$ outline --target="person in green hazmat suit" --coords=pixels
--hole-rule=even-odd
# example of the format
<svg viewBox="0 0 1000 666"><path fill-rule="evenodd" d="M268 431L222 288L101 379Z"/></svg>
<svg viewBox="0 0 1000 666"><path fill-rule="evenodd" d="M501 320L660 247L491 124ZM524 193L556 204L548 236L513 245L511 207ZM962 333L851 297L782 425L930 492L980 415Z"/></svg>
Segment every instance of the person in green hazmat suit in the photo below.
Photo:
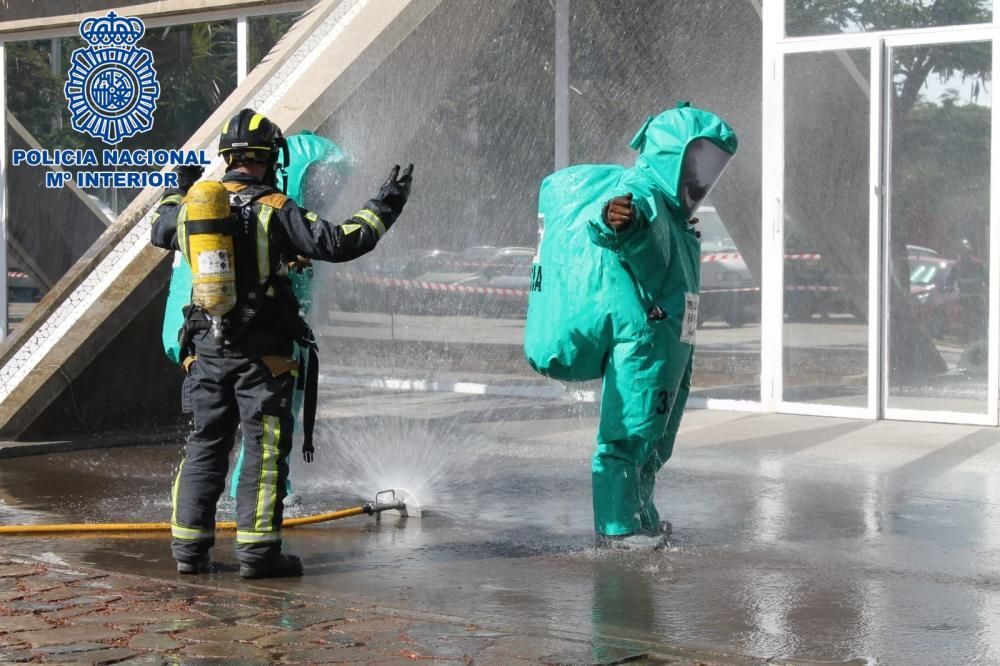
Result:
<svg viewBox="0 0 1000 666"><path fill-rule="evenodd" d="M655 475L670 457L690 388L700 284L700 244L694 215L738 149L734 130L716 115L684 103L646 121L630 144L639 154L632 168L613 165L580 165L561 170L543 179L538 197L542 236L532 275L525 335L525 357L536 371L562 381L583 381L604 378L597 445L592 461L593 513L598 546L657 548L665 544L669 523L662 523L654 501Z"/></svg>
<svg viewBox="0 0 1000 666"><path fill-rule="evenodd" d="M346 155L338 145L331 140L308 131L303 131L286 139L289 155L289 163L278 175L278 188L300 206L305 206L307 176L310 181L323 180L323 193L336 188L347 172L349 165ZM190 300L192 277L190 268L177 251L172 272L162 331L162 339L166 355L174 361L181 364L181 350L177 332L183 324L184 316L183 308ZM283 279L287 279L300 307L300 316L308 321L313 302L312 288L313 268L309 260L300 260L288 265ZM292 413L296 424L305 404L306 394L305 385L311 362L316 363L309 349L295 343L292 356L299 362L299 375L293 395ZM235 499L240 471L246 454L242 445L231 477L230 496ZM307 461L311 461L313 452L311 442L303 441L303 453ZM286 505L292 495L291 480L287 479ZM313 210L319 207L309 202Z"/></svg>

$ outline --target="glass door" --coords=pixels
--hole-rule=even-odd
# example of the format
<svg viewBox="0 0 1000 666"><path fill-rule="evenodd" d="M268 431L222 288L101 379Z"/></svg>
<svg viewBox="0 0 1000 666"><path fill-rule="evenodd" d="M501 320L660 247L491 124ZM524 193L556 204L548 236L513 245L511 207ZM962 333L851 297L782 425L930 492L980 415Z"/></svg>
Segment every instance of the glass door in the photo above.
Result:
<svg viewBox="0 0 1000 666"><path fill-rule="evenodd" d="M884 136L882 279L883 283L882 344L884 415L889 418L996 424L996 383L995 318L991 316L991 252L992 46L988 39L929 44L898 38L886 41L882 91L885 99Z"/></svg>
<svg viewBox="0 0 1000 666"><path fill-rule="evenodd" d="M873 186L877 181L877 144L873 139L873 118L878 118L878 68L871 47L837 48L825 43L822 50L786 53L783 59L784 124L782 129L784 166L781 226L782 307L774 316L781 326L781 411L874 419L877 396L877 322L871 316L877 303L877 273L872 268L877 249L878 208Z"/></svg>

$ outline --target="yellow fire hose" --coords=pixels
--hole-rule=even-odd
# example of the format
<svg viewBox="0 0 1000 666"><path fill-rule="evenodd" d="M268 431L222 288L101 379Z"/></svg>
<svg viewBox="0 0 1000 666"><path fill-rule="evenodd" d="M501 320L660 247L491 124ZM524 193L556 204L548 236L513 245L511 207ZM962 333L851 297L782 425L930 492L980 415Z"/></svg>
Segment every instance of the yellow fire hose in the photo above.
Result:
<svg viewBox="0 0 1000 666"><path fill-rule="evenodd" d="M171 523L157 522L159 523L98 523L18 525L0 526L0 535L7 534L84 533L101 532L159 532L171 530ZM397 510L404 516L408 515L405 500L397 498L395 490L379 491L375 501L359 506L336 511L300 517L284 519L282 528L301 526L331 521L365 514L370 515L378 515L387 510ZM236 530L236 522L224 521L216 524L216 530ZM379 501L379 497L391 492L391 499L385 502Z"/></svg>

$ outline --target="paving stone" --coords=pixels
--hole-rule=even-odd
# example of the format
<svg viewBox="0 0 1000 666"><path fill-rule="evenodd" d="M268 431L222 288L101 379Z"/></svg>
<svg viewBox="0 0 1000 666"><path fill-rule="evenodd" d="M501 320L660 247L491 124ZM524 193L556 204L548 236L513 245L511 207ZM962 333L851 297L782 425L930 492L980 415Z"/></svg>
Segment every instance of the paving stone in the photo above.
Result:
<svg viewBox="0 0 1000 666"><path fill-rule="evenodd" d="M25 648L29 645L16 636L18 634L3 634L0 638L0 650L16 647L19 648Z"/></svg>
<svg viewBox="0 0 1000 666"><path fill-rule="evenodd" d="M32 595L34 599L42 601L62 601L82 596L89 592L75 587L69 587L61 584L57 586L43 591L37 591Z"/></svg>
<svg viewBox="0 0 1000 666"><path fill-rule="evenodd" d="M51 612L62 610L72 605L59 602L38 602L27 599L5 602L3 607L13 612L28 613Z"/></svg>
<svg viewBox="0 0 1000 666"><path fill-rule="evenodd" d="M154 598L161 601L189 601L193 602L204 593L188 588L179 588L168 585L140 585L130 590L130 594L137 597Z"/></svg>
<svg viewBox="0 0 1000 666"><path fill-rule="evenodd" d="M20 615L18 616L6 616L0 617L0 632L10 632L31 631L47 629L51 626L41 617L34 615Z"/></svg>
<svg viewBox="0 0 1000 666"><path fill-rule="evenodd" d="M177 666L186 663L174 656L169 657L156 654L145 654L119 662L115 666ZM203 664L206 662L199 662Z"/></svg>
<svg viewBox="0 0 1000 666"><path fill-rule="evenodd" d="M75 621L81 616L98 613L106 609L105 604L99 604L95 605L89 605L71 606L59 610L44 612L44 617L51 620L64 620L71 619Z"/></svg>
<svg viewBox="0 0 1000 666"><path fill-rule="evenodd" d="M6 648L10 648L15 646L20 647L27 647L27 645L24 641L20 639L18 634L2 634L0 637L0 649Z"/></svg>
<svg viewBox="0 0 1000 666"><path fill-rule="evenodd" d="M184 643L164 634L148 633L144 632L136 635L131 638L129 642L129 646L136 649L151 650L159 650L163 651L175 649L184 645Z"/></svg>
<svg viewBox="0 0 1000 666"><path fill-rule="evenodd" d="M169 657L152 653L139 656L119 662L115 666L178 666L185 663L174 656Z"/></svg>
<svg viewBox="0 0 1000 666"><path fill-rule="evenodd" d="M144 584L133 579L120 577L112 575L101 578L97 578L84 580L79 583L80 588L88 589L114 591L122 591L131 590Z"/></svg>
<svg viewBox="0 0 1000 666"><path fill-rule="evenodd" d="M57 628L38 631L22 632L20 636L34 647L53 645L66 645L81 641L96 642L121 638L126 635L119 630L96 626L66 626Z"/></svg>
<svg viewBox="0 0 1000 666"><path fill-rule="evenodd" d="M36 658L30 652L22 650L0 648L0 664L9 664L24 663L33 661Z"/></svg>
<svg viewBox="0 0 1000 666"><path fill-rule="evenodd" d="M226 625L214 619L207 618L203 619L175 620L167 622L154 622L143 627L146 632L161 633L171 633L203 628L219 628Z"/></svg>
<svg viewBox="0 0 1000 666"><path fill-rule="evenodd" d="M314 609L297 609L272 613L263 613L258 615L237 620L237 624L258 625L280 628L287 630L296 630L320 624L328 624L342 621L346 617L343 611L335 609L316 608Z"/></svg>
<svg viewBox="0 0 1000 666"><path fill-rule="evenodd" d="M327 639L328 635L322 632L300 631L284 631L265 636L253 641L258 646L264 648L312 643L319 643L323 642Z"/></svg>
<svg viewBox="0 0 1000 666"><path fill-rule="evenodd" d="M59 657L50 657L49 661L57 663L68 661L79 664L87 664L95 666L103 666L109 664L114 664L141 654L135 650L124 648L110 648L108 649L74 655L63 655Z"/></svg>
<svg viewBox="0 0 1000 666"><path fill-rule="evenodd" d="M76 654L91 651L96 651L105 649L109 647L107 644L92 642L77 642L69 644L51 645L33 648L31 652L48 657L56 655Z"/></svg>
<svg viewBox="0 0 1000 666"><path fill-rule="evenodd" d="M223 642L209 642L189 645L181 649L180 654L188 657L207 658L222 658L234 661L238 660L240 664L269 664L273 661L268 652L254 646L239 643Z"/></svg>
<svg viewBox="0 0 1000 666"><path fill-rule="evenodd" d="M320 664L325 663L370 663L376 657L368 651L355 648L331 647L318 647L309 649L290 652L283 656L283 661L294 663Z"/></svg>
<svg viewBox="0 0 1000 666"><path fill-rule="evenodd" d="M191 619L190 614L180 611L154 611L147 612L131 611L118 611L105 614L95 614L80 618L76 621L83 624L106 624L130 626L152 624L160 624Z"/></svg>
<svg viewBox="0 0 1000 666"><path fill-rule="evenodd" d="M0 578L17 578L38 575L45 572L45 569L36 566L12 563L5 565L0 565Z"/></svg>
<svg viewBox="0 0 1000 666"><path fill-rule="evenodd" d="M87 574L76 572L72 573L56 572L49 571L20 581L32 591L42 591L66 585L68 583L74 583L86 578Z"/></svg>
<svg viewBox="0 0 1000 666"><path fill-rule="evenodd" d="M260 614L262 609L253 607L240 605L226 605L208 602L197 602L190 607L194 610L220 620L228 621L231 620L238 620Z"/></svg>
<svg viewBox="0 0 1000 666"><path fill-rule="evenodd" d="M274 631L270 628L246 626L225 626L216 628L193 629L179 633L178 637L188 641L207 642L222 642L251 641Z"/></svg>

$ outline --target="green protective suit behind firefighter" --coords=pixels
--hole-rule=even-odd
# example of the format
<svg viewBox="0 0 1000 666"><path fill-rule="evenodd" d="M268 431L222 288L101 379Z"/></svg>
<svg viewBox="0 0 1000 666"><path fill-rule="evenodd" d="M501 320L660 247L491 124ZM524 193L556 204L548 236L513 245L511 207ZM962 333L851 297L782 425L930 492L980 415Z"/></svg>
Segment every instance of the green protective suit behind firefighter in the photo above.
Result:
<svg viewBox="0 0 1000 666"><path fill-rule="evenodd" d="M700 242L691 218L738 148L734 131L714 114L684 104L647 120L630 145L640 153L633 168L610 165L579 165L559 171L544 179L539 193L539 214L544 226L530 291L524 348L529 363L540 373L563 381L585 381L604 377L600 421L592 468L594 524L598 535L615 536L659 530L659 516L653 500L656 473L670 457L690 388L700 281ZM631 193L635 217L629 226L615 230L604 220L608 200Z"/></svg>
<svg viewBox="0 0 1000 666"><path fill-rule="evenodd" d="M333 141L308 131L304 131L288 137L289 164L286 168L283 178L279 178L279 188L291 199L301 206L309 206L313 203L304 201L307 173L321 179L341 180L348 167L346 155ZM314 272L312 267L290 270L288 275L293 292L300 306L300 315L311 324L309 317L313 302L312 280ZM299 380L293 396L292 411L296 422L303 406L305 393L303 385L308 370L309 356L308 349L296 344L292 355L299 363ZM241 443L240 451L231 478L229 494L234 500L237 496L238 484L245 456L245 444ZM291 479L287 483L287 493L292 494ZM329 189L334 183L323 183Z"/></svg>

